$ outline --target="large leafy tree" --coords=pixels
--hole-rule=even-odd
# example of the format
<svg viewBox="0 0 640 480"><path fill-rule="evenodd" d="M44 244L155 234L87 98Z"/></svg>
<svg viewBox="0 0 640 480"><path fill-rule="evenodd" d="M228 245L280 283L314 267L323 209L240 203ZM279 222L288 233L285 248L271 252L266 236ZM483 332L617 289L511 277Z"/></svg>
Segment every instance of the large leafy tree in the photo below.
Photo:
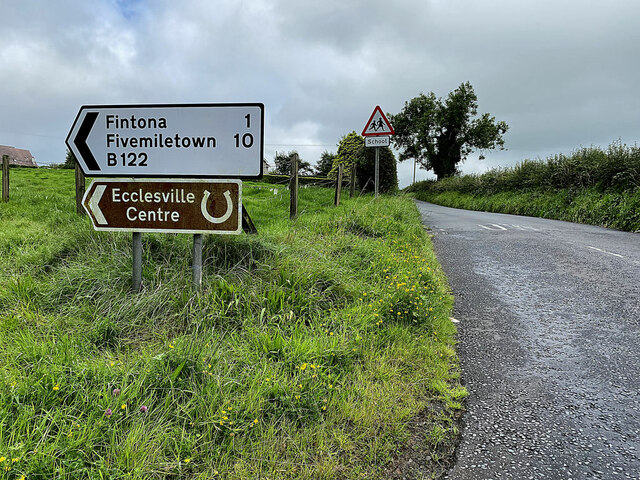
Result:
<svg viewBox="0 0 640 480"><path fill-rule="evenodd" d="M399 160L415 159L425 170L433 170L438 179L454 175L458 170L458 164L464 161L472 151L497 148L504 149L503 135L508 129L508 125L503 121L498 121L487 113L477 116L477 97L470 83L466 82L450 93L445 99L437 98L433 92L428 95L421 94L407 102L401 112L395 115L390 115L390 120L395 130L395 134L392 138L395 146L400 150Z"/></svg>
<svg viewBox="0 0 640 480"><path fill-rule="evenodd" d="M358 163L357 168L357 175L360 182L360 190L364 192L374 192L375 188L374 177L375 179L375 149L379 148L379 182L380 180L379 191L382 193L392 193L398 190L397 165L395 156L389 147L371 147L365 148L363 156Z"/></svg>
<svg viewBox="0 0 640 480"><path fill-rule="evenodd" d="M322 153L319 161L316 166L316 175L324 177L328 176L328 175L332 168L336 155L325 150Z"/></svg>
<svg viewBox="0 0 640 480"><path fill-rule="evenodd" d="M343 174L345 177L350 175L354 164L357 164L364 154L364 139L354 131L352 131L340 139L338 146L337 153L334 159L333 166L329 174L330 178L336 178L338 170L338 165L343 164Z"/></svg>
<svg viewBox="0 0 640 480"><path fill-rule="evenodd" d="M293 157L298 152L294 151L291 151L287 153L277 153L274 159L275 167L275 174L290 175L291 171L291 165ZM309 162L304 161L299 156L299 173L302 175L309 175L313 174L313 168Z"/></svg>
<svg viewBox="0 0 640 480"><path fill-rule="evenodd" d="M71 151L67 150L64 163L61 168L70 169L75 169L76 159L74 155Z"/></svg>
<svg viewBox="0 0 640 480"><path fill-rule="evenodd" d="M356 166L356 174L360 189L364 192L373 192L375 188L374 180L375 172L375 148L367 148L363 137L354 131L342 137L338 145L338 150L330 176L334 179L337 175L338 164L344 164L344 176L350 175L354 165ZM396 158L388 147L382 147L379 153L379 191L383 193L389 193L398 189Z"/></svg>

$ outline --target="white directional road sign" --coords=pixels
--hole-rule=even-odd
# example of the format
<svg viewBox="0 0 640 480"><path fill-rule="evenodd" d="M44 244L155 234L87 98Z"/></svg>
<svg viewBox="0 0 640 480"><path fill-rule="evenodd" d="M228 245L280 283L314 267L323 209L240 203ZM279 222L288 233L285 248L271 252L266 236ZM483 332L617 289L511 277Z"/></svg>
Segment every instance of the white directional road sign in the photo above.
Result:
<svg viewBox="0 0 640 480"><path fill-rule="evenodd" d="M260 103L221 104L82 106L66 140L67 146L74 154L85 175L96 177L195 177L260 178L262 174L264 115L264 105Z"/></svg>

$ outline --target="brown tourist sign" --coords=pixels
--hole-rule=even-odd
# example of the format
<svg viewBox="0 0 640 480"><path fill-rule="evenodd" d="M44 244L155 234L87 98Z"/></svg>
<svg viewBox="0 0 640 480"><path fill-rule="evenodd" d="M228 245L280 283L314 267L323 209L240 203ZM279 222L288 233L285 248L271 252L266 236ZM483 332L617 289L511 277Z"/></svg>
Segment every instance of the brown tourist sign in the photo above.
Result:
<svg viewBox="0 0 640 480"><path fill-rule="evenodd" d="M242 184L240 180L187 179L175 180L153 179L123 179L94 180L84 195L83 206L88 213L96 230L121 231L149 231L154 232L239 234L242 230Z"/></svg>

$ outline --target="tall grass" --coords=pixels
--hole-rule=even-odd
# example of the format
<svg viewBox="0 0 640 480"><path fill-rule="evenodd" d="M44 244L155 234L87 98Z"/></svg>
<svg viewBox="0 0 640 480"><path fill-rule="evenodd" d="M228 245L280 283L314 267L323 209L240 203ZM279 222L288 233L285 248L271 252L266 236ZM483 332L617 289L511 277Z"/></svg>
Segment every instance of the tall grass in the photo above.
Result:
<svg viewBox="0 0 640 480"><path fill-rule="evenodd" d="M568 156L559 154L542 161L526 160L512 168L495 169L480 175L467 175L448 178L437 182L433 181L419 182L409 188L420 199L454 207L545 217L604 226L630 231L640 231L640 147L614 142L605 150L596 147L580 148Z"/></svg>
<svg viewBox="0 0 640 480"><path fill-rule="evenodd" d="M244 184L244 202L260 233L256 236L206 236L204 244L205 272L202 292L190 290L190 236L169 234L143 234L143 292L131 293L131 238L129 234L92 231L88 219L74 214L72 171L12 171L12 201L0 206L0 455L0 479L152 478L382 478L409 434L407 422L420 412L429 412L427 430L444 431L449 446L457 431L453 419L466 392L460 384L453 327L449 319L452 300L416 210L408 199L361 197L332 208L332 190L302 188L298 221L288 221L288 194L283 188L262 184Z"/></svg>

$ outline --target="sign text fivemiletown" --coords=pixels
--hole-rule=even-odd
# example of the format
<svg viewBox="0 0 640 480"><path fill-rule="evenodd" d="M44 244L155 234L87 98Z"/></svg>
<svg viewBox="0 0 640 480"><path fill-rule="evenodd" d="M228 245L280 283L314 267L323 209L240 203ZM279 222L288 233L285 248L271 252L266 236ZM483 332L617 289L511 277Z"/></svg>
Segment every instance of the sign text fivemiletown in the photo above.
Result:
<svg viewBox="0 0 640 480"><path fill-rule="evenodd" d="M139 105L123 106L82 106L67 139L67 145L76 157L84 173L89 176L180 177L260 178L262 173L264 115L264 106L260 103L238 104Z"/></svg>

